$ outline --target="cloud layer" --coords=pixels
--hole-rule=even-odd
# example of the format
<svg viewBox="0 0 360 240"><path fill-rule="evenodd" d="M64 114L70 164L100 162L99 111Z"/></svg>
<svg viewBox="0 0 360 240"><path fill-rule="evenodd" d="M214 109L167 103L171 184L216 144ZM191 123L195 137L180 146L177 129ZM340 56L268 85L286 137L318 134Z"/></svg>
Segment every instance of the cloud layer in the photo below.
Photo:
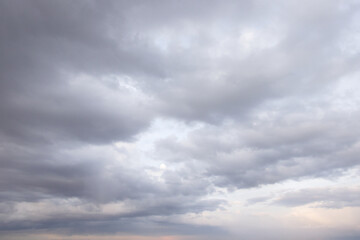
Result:
<svg viewBox="0 0 360 240"><path fill-rule="evenodd" d="M312 178L328 179L343 176L347 170L358 167L360 149L358 79L360 25L359 4L354 1L180 1L83 1L5 0L0 3L0 231L7 234L27 231L62 234L124 234L185 236L235 238L220 224L193 220L207 212L224 210L233 203L226 194L239 191ZM285 193L274 202L288 208L316 203L319 208L358 207L358 185L353 188L313 188Z"/></svg>

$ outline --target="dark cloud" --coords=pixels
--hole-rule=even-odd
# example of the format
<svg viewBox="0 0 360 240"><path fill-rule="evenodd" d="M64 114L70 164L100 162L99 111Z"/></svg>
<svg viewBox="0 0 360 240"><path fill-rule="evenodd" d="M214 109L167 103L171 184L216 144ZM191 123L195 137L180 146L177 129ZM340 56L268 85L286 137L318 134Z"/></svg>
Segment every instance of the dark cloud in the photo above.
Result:
<svg viewBox="0 0 360 240"><path fill-rule="evenodd" d="M346 234L342 235L344 236L341 236L330 238L330 240L354 240L359 239L360 235L357 234L351 235L350 236Z"/></svg>
<svg viewBox="0 0 360 240"><path fill-rule="evenodd" d="M116 79L117 88L106 87L101 80L101 76L112 75L125 75L144 60L137 61L134 53L129 50L119 49L117 39L113 39L109 36L110 32L108 24L111 17L115 17L111 2L105 2L101 6L94 2L81 2L65 4L60 1L32 1L24 3L23 1L2 1L1 46L2 51L1 60L1 103L0 108L3 116L1 120L1 132L8 137L32 142L37 140L50 141L57 141L61 138L99 143L130 138L134 134L147 126L151 117L152 101L140 93L131 92L124 78ZM116 26L122 30L122 20L117 18L111 20L117 22ZM140 75L145 68L141 67L137 71Z"/></svg>
<svg viewBox="0 0 360 240"><path fill-rule="evenodd" d="M169 235L203 235L204 232L208 233L214 236L220 235L224 236L228 233L221 228L214 226L179 223L168 221L162 221L144 218L136 219L118 219L113 219L100 219L102 220L93 219L89 221L78 220L78 221L63 219L52 220L44 222L17 222L10 224L9 223L3 224L0 230L3 234L16 230L27 230L30 232L40 233L45 230L47 231L51 230L60 234L71 235L75 234L80 235L93 235L126 234L139 234L140 230L142 235L161 235L158 233ZM37 232L33 230L37 228Z"/></svg>
<svg viewBox="0 0 360 240"><path fill-rule="evenodd" d="M142 235L178 234L189 235L187 234L195 235L200 234L205 230L215 233L226 233L221 228L204 225L189 224L185 224L169 216L186 213L190 211L199 212L207 210L214 210L218 202L204 201L181 206L181 202L187 199L174 199L171 201L165 201L157 205L151 203L146 206L136 206L135 210L124 213L105 213L100 211L99 206L93 205L89 205L85 202L72 201L73 208L85 206L82 212L66 212L65 201L59 200L53 202L54 205L48 205L48 207L54 206L61 203L59 211L51 212L45 215L41 215L44 209L39 209L37 216L31 215L31 212L22 212L30 215L19 219L13 219L1 222L0 232L31 230L39 230L46 231L51 230L68 234L109 234L120 233L124 234L129 233L133 234L140 230ZM134 206L126 206L130 208Z"/></svg>

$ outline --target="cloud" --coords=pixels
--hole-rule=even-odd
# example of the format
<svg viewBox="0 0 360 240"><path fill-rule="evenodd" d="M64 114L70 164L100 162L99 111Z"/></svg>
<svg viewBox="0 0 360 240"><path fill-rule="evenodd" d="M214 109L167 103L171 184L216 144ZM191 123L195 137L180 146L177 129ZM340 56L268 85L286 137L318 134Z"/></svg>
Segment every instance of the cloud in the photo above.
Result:
<svg viewBox="0 0 360 240"><path fill-rule="evenodd" d="M359 148L356 118L348 118L344 113L338 112L323 116L323 111L328 113L329 111L316 108L308 112L304 111L298 113L297 110L285 112L283 108L272 111L268 109L263 113L265 117L257 114L245 124L229 123L219 126L207 125L188 134L187 138L180 139L172 138L165 138L157 143L158 150L160 156L174 162L186 162L190 164L195 161L202 166L204 176L213 177L215 185L242 188L254 187L266 184L270 184L289 179L298 179L311 176L329 176L341 174L342 170L358 165L357 154Z"/></svg>
<svg viewBox="0 0 360 240"><path fill-rule="evenodd" d="M163 234L178 235L200 235L205 231L210 231L216 234L221 233L225 234L225 231L219 227L195 224L187 224L168 216L193 211L212 210L214 203L208 202L201 202L185 206L181 206L180 202L173 199L173 203L167 202L163 202L157 205L140 203L145 206L119 203L113 203L101 206L88 203L84 201L72 200L52 199L35 204L23 203L18 204L12 214L8 215L8 219L2 222L0 231L5 232L31 230L36 229L42 231L52 231L63 234L114 234L118 233L125 234L136 234L139 230L142 235L159 235Z"/></svg>
<svg viewBox="0 0 360 240"><path fill-rule="evenodd" d="M358 165L359 145L358 73L359 53L358 39L359 23L358 4L354 2L328 1L276 1L271 3L263 1L110 1L79 1L73 2L33 0L29 1L5 0L0 3L0 211L1 231L15 231L35 229L72 234L107 234L124 233L202 235L224 233L222 229L201 224L185 223L179 219L220 208L227 201L217 195L224 188L235 190L273 184L287 180L318 176L328 178ZM295 204L305 204L330 199L337 207L358 203L351 197L357 193L349 190L321 190L320 196L307 199L295 194ZM170 129L165 123L155 133L152 128L161 119L183 125L182 129ZM287 195L281 201L291 203L292 196ZM340 201L339 194L354 194Z"/></svg>
<svg viewBox="0 0 360 240"><path fill-rule="evenodd" d="M358 187L349 188L317 188L305 189L297 191L287 193L272 202L278 204L288 206L298 206L310 204L315 207L326 208L334 208L355 207L359 207L360 205L359 197L360 191Z"/></svg>

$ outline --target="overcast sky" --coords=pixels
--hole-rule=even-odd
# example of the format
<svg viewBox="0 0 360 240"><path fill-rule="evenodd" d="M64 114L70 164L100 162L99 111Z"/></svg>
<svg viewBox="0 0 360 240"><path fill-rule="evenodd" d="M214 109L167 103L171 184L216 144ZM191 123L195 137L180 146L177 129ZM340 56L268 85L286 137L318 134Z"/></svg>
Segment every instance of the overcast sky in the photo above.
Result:
<svg viewBox="0 0 360 240"><path fill-rule="evenodd" d="M0 0L0 240L247 240L360 240L360 1L342 0L202 0L100 0Z"/></svg>

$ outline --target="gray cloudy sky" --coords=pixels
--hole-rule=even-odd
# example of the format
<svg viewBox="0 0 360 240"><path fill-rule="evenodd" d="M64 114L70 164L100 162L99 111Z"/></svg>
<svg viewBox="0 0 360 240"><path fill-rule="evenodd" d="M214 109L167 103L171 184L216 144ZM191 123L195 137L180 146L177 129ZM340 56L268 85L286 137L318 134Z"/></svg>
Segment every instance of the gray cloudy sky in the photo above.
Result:
<svg viewBox="0 0 360 240"><path fill-rule="evenodd" d="M360 1L322 0L183 1L173 0L135 1L47 0L0 0L0 240L32 239L69 240L154 240L233 240L237 239L256 240L312 239L317 240L351 240L360 238L360 94Z"/></svg>

